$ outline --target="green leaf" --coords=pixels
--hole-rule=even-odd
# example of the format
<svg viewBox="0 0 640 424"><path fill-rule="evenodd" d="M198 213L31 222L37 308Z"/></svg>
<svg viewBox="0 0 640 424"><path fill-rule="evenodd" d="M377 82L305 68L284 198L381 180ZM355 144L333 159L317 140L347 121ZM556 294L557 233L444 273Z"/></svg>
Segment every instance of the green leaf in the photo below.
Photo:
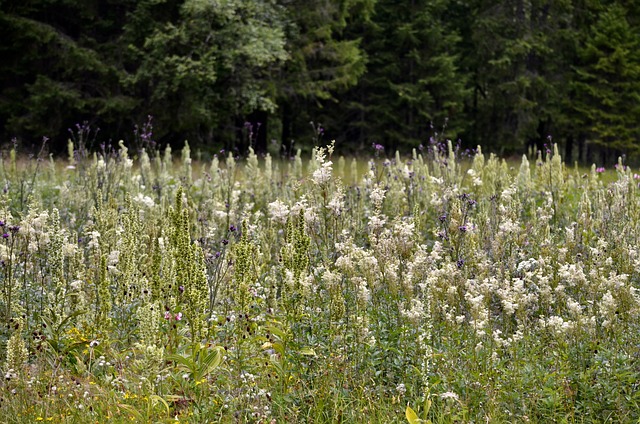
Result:
<svg viewBox="0 0 640 424"><path fill-rule="evenodd" d="M203 366L200 369L199 376L198 380L207 376L211 373L222 363L223 356L222 351L224 350L220 347L216 347L214 351L210 352L205 358L203 362Z"/></svg>
<svg viewBox="0 0 640 424"><path fill-rule="evenodd" d="M421 423L422 419L421 421L418 416L415 412L411 407L407 406L405 414L409 424L417 424Z"/></svg>
<svg viewBox="0 0 640 424"><path fill-rule="evenodd" d="M190 357L186 357L181 355L169 355L166 359L170 361L175 362L178 369L183 370L189 371L193 374L196 369L196 364Z"/></svg>
<svg viewBox="0 0 640 424"><path fill-rule="evenodd" d="M125 412L129 414L138 422L143 422L145 421L143 416L142 415L137 409L130 405L124 404L118 404L118 407L122 410L127 411Z"/></svg>
<svg viewBox="0 0 640 424"><path fill-rule="evenodd" d="M311 348L310 348L306 347L308 348L303 348L298 352L302 355L309 356L316 356L316 355L315 351Z"/></svg>
<svg viewBox="0 0 640 424"><path fill-rule="evenodd" d="M61 332L61 331L68 322L73 318L80 315L84 314L86 311L82 310L78 310L65 317L56 329L56 332Z"/></svg>
<svg viewBox="0 0 640 424"><path fill-rule="evenodd" d="M284 356L285 352L284 344L280 342L275 342L271 344L275 352L277 352L279 355Z"/></svg>
<svg viewBox="0 0 640 424"><path fill-rule="evenodd" d="M268 329L271 333L277 337L282 340L285 340L286 338L286 334L279 328L274 326L270 326Z"/></svg>
<svg viewBox="0 0 640 424"><path fill-rule="evenodd" d="M426 400L425 398L424 406L425 412L425 416L429 413L432 403L432 402L428 397Z"/></svg>
<svg viewBox="0 0 640 424"><path fill-rule="evenodd" d="M150 394L149 399L154 405L158 403L161 403L165 408L167 415L171 414L170 413L170 408L166 400L161 397L157 395L151 395Z"/></svg>

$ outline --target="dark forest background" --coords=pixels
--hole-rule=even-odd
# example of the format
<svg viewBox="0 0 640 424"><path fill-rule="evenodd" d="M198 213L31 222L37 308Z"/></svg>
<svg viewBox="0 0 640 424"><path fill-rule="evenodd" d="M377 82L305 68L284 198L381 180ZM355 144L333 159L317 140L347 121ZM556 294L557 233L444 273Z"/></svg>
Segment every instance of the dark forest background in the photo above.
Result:
<svg viewBox="0 0 640 424"><path fill-rule="evenodd" d="M567 161L612 160L621 153L633 157L640 147L640 1L549 0L545 1L429 0L104 0L0 0L0 142L37 146L45 136L52 151L63 152L70 137L93 146L123 139L132 147L158 147L169 144L179 147L185 140L205 153L234 148L243 153L251 143L257 151L287 151L334 139L342 151L356 153L369 150L375 142L389 150L419 148L431 140L446 138L505 155L522 153L552 141L559 144Z"/></svg>

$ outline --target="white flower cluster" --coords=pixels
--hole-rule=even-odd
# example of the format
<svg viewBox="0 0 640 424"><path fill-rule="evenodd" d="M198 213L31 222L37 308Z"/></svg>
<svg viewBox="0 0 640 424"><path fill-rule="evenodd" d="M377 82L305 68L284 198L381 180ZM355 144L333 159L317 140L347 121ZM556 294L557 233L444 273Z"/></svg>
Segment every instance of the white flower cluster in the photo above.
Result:
<svg viewBox="0 0 640 424"><path fill-rule="evenodd" d="M268 204L268 212L270 217L274 222L284 224L287 220L289 216L290 211L288 206L279 200L275 200L275 201Z"/></svg>

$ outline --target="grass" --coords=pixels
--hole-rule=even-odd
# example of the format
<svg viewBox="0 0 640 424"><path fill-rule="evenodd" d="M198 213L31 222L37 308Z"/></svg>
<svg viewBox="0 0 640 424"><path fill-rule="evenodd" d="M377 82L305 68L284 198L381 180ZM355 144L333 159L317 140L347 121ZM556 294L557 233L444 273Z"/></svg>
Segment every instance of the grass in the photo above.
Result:
<svg viewBox="0 0 640 424"><path fill-rule="evenodd" d="M640 378L639 284L640 199L635 171L623 166L607 171L565 167L556 151L517 163L481 154L461 160L451 146L441 145L403 156L344 159L332 156L332 146L315 150L311 160L219 157L207 162L192 161L187 147L178 161L168 152L141 152L132 157L123 145L120 150L62 160L17 159L14 152L1 162L0 238L0 355L4 377L0 397L0 422L276 422L299 423L368 422L521 422L638 422Z"/></svg>

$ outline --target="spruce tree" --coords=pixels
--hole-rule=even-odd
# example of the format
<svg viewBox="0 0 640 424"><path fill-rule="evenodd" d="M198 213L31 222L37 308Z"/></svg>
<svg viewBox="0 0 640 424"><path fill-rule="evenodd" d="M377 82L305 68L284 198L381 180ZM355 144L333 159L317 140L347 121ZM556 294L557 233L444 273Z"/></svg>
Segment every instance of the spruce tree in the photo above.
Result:
<svg viewBox="0 0 640 424"><path fill-rule="evenodd" d="M588 36L579 49L580 62L575 68L576 75L573 85L574 95L573 110L589 143L620 153L628 153L637 152L640 147L640 130L637 125L640 120L640 41L637 27L632 27L628 19L629 11L621 3L613 2L604 9L590 29Z"/></svg>

